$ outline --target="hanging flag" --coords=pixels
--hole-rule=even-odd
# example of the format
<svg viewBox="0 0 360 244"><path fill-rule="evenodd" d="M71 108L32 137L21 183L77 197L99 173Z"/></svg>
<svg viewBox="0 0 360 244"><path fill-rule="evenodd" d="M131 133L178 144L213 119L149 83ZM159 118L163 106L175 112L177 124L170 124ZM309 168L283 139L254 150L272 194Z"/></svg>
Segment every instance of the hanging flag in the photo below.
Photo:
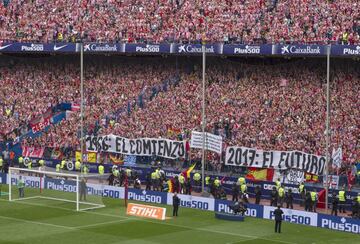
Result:
<svg viewBox="0 0 360 244"><path fill-rule="evenodd" d="M256 181L272 181L273 179L274 174L274 170L272 169L250 168L252 167L248 168L248 172L245 178L248 179Z"/></svg>
<svg viewBox="0 0 360 244"><path fill-rule="evenodd" d="M333 168L341 168L342 160L342 149L340 146L335 152L335 148L333 148L332 156L332 160Z"/></svg>
<svg viewBox="0 0 360 244"><path fill-rule="evenodd" d="M172 179L170 179L167 181L168 187L168 191L169 193L173 193L174 191L174 185Z"/></svg>
<svg viewBox="0 0 360 244"><path fill-rule="evenodd" d="M113 165L114 164L119 165L123 165L124 163L123 157L120 156L120 157L115 156L111 155L109 157Z"/></svg>
<svg viewBox="0 0 360 244"><path fill-rule="evenodd" d="M184 174L183 175L186 179L190 178L190 174L195 167L196 165L196 163L195 163L187 169L180 174Z"/></svg>

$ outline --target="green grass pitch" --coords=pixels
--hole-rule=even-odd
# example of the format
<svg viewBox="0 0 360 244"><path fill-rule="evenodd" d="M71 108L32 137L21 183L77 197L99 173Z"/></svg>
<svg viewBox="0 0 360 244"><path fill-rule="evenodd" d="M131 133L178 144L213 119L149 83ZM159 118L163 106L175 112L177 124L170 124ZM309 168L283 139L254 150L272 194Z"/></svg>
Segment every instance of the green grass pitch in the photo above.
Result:
<svg viewBox="0 0 360 244"><path fill-rule="evenodd" d="M256 243L281 243L290 244L294 243L315 244L325 243L329 244L334 243L351 244L360 243L360 235L346 233L313 227L293 224L283 223L282 228L283 233L279 234L274 233L274 225L273 221L252 218L246 218L245 222L234 222L215 219L212 212L184 208L180 208L178 218L171 218L165 221L152 220L126 216L123 200L103 198L106 208L78 212L74 211L75 206L69 206L73 203L68 203L44 199L33 199L11 202L7 201L8 196L4 195L0 197L0 243L18 244L23 243L75 244L116 243L134 243L141 244L162 243L171 244L180 243L184 244L199 243L213 244ZM170 216L172 210L171 206L167 206L167 216Z"/></svg>

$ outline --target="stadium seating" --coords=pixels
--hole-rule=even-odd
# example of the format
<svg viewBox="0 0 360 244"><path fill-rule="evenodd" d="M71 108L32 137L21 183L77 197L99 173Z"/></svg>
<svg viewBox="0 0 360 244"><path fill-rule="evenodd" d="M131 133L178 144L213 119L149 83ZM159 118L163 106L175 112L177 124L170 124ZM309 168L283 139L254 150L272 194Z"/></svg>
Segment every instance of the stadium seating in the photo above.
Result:
<svg viewBox="0 0 360 244"><path fill-rule="evenodd" d="M207 131L222 135L227 145L237 145L260 148L268 150L298 150L318 154L325 154L325 105L324 67L316 60L297 61L275 65L247 64L228 61L223 59L213 58L208 61L207 118ZM189 130L200 130L201 120L201 76L197 63L189 64L180 60L177 71L174 59L168 58L165 63L161 58L143 58L141 65L136 59L126 58L114 59L110 57L98 62L86 62L85 92L86 96L85 125L85 134L114 134L131 138L144 137L189 138ZM46 66L42 64L41 59L30 62L25 59L1 68L2 102L2 118L0 126L7 138L15 138L20 132L12 131L60 102L68 102L79 104L79 70L73 61L53 58ZM334 83L331 87L332 105L332 116L331 123L333 148L342 145L345 162L352 163L359 159L358 141L359 129L357 120L360 116L357 96L360 89L359 70L345 67L349 64L338 61L335 71ZM34 140L27 139L24 143L31 146L70 147L72 151L79 146L79 111L73 111L69 118L54 126L41 137ZM214 169L220 170L222 166L214 154L208 154L209 159L213 162ZM192 158L200 157L195 150Z"/></svg>
<svg viewBox="0 0 360 244"><path fill-rule="evenodd" d="M86 0L80 1L70 1L66 0L47 1L39 0L33 1L8 0L0 2L0 40L29 41L33 42L72 41L81 40L99 42L113 42L117 41L134 42L162 42L167 41L192 42L200 40L206 32L206 39L213 42L275 43L282 42L321 43L328 42L359 43L360 25L360 7L358 0L316 1L311 0L295 1L267 0L251 1L211 0L207 1L199 0L186 1L182 0L172 0L152 1L138 0L135 5L132 0L117 1L113 0L107 1Z"/></svg>

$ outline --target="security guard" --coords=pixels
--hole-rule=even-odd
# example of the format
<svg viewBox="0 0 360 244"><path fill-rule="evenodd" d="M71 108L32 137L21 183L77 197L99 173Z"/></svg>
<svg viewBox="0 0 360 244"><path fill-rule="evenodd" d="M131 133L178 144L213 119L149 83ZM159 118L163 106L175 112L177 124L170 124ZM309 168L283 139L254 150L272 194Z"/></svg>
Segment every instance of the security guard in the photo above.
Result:
<svg viewBox="0 0 360 244"><path fill-rule="evenodd" d="M157 175L156 171L155 171L151 173L151 180L154 192L156 190L157 192L158 188L157 179Z"/></svg>
<svg viewBox="0 0 360 244"><path fill-rule="evenodd" d="M86 175L87 174L89 173L89 169L87 165L85 163L83 166L82 173Z"/></svg>
<svg viewBox="0 0 360 244"><path fill-rule="evenodd" d="M317 193L316 191L312 191L310 192L311 198L311 208L310 212L312 210L314 212L316 212L317 200Z"/></svg>
<svg viewBox="0 0 360 244"><path fill-rule="evenodd" d="M218 188L220 187L221 183L218 177L217 176L214 182L215 187Z"/></svg>
<svg viewBox="0 0 360 244"><path fill-rule="evenodd" d="M21 155L18 159L19 166L20 168L24 168L24 159Z"/></svg>
<svg viewBox="0 0 360 244"><path fill-rule="evenodd" d="M128 179L130 179L132 175L132 170L129 168L128 167L125 171L126 175L127 175Z"/></svg>
<svg viewBox="0 0 360 244"><path fill-rule="evenodd" d="M45 161L42 159L40 159L39 162L40 167L45 165Z"/></svg>
<svg viewBox="0 0 360 244"><path fill-rule="evenodd" d="M340 214L342 209L343 213L346 213L345 209L346 199L345 189L344 188L340 191L339 192L339 196L338 194L339 202L339 213L340 211Z"/></svg>
<svg viewBox="0 0 360 244"><path fill-rule="evenodd" d="M28 165L28 169L32 169L32 160L29 160Z"/></svg>
<svg viewBox="0 0 360 244"><path fill-rule="evenodd" d="M283 207L283 204L285 196L285 191L283 187L281 185L281 183L278 189L278 205L279 203L280 207Z"/></svg>
<svg viewBox="0 0 360 244"><path fill-rule="evenodd" d="M239 177L237 183L239 186L244 185L242 184L246 184L246 179L243 177Z"/></svg>
<svg viewBox="0 0 360 244"><path fill-rule="evenodd" d="M81 169L81 162L78 160L76 160L75 165L75 169L76 171L80 171Z"/></svg>
<svg viewBox="0 0 360 244"><path fill-rule="evenodd" d="M101 163L98 167L99 176L100 175L104 175L104 167Z"/></svg>
<svg viewBox="0 0 360 244"><path fill-rule="evenodd" d="M61 162L60 166L61 170L65 170L64 169L66 165L66 161L64 158Z"/></svg>
<svg viewBox="0 0 360 244"><path fill-rule="evenodd" d="M201 174L200 173L196 173L193 175L193 179L196 186L200 186Z"/></svg>
<svg viewBox="0 0 360 244"><path fill-rule="evenodd" d="M56 172L60 172L60 171L61 166L59 162L57 165L56 163Z"/></svg>
<svg viewBox="0 0 360 244"><path fill-rule="evenodd" d="M299 192L301 200L300 201L300 206L304 206L305 198L305 186L303 182L301 182L299 186Z"/></svg>
<svg viewBox="0 0 360 244"><path fill-rule="evenodd" d="M181 188L180 192L183 193L185 193L185 178L181 173L179 176L179 181Z"/></svg>
<svg viewBox="0 0 360 244"><path fill-rule="evenodd" d="M278 178L275 183L276 189L276 190L280 190L279 189L281 186L280 178Z"/></svg>
<svg viewBox="0 0 360 244"><path fill-rule="evenodd" d="M1 156L0 157L0 172L3 172L3 160Z"/></svg>
<svg viewBox="0 0 360 244"><path fill-rule="evenodd" d="M242 194L245 194L247 190L247 185L246 184L242 184L240 187L240 190Z"/></svg>
<svg viewBox="0 0 360 244"><path fill-rule="evenodd" d="M210 183L211 177L210 176L206 176L205 179L205 186L204 184L205 190L206 192L210 192Z"/></svg>

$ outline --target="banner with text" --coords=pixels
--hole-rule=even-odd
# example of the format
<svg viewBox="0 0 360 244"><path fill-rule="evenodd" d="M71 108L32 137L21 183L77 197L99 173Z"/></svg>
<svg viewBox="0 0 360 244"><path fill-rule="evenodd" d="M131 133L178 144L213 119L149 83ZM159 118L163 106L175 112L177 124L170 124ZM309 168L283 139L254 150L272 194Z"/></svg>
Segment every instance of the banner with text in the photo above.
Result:
<svg viewBox="0 0 360 244"><path fill-rule="evenodd" d="M253 148L241 147L232 146L227 148L226 153L225 165L238 166L252 167L263 168L271 168L283 170L288 169L296 169L318 175L322 175L324 171L325 161L326 163L326 158L322 156L319 156L298 151L268 151L258 150Z"/></svg>
<svg viewBox="0 0 360 244"><path fill-rule="evenodd" d="M205 133L205 149L208 150L221 154L222 150L222 137L220 136L209 133ZM203 139L203 134L202 132L192 131L191 141L190 146L192 148L197 148L202 149Z"/></svg>
<svg viewBox="0 0 360 244"><path fill-rule="evenodd" d="M124 138L119 136L111 135L104 136L86 136L86 147L87 151L98 152L108 152L124 154L131 155L150 156L154 155L156 156L174 159L179 158L184 158L186 153L185 146L185 141L177 141L159 138L146 138L132 139Z"/></svg>

